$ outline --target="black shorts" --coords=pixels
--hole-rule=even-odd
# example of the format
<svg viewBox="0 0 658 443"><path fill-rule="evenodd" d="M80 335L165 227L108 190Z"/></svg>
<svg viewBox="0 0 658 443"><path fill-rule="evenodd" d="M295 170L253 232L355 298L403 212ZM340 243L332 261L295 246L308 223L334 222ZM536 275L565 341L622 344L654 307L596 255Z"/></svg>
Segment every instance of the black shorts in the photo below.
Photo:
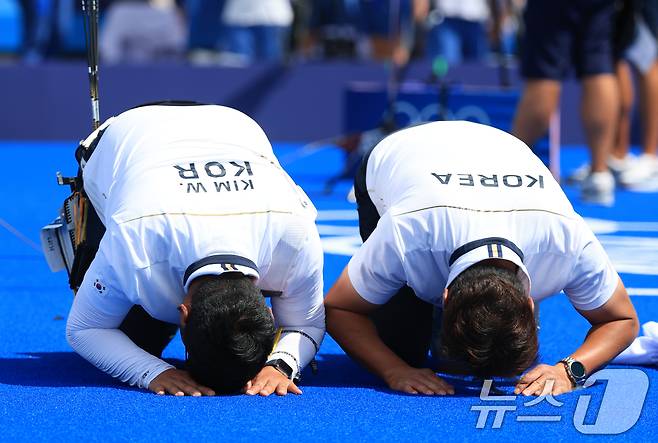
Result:
<svg viewBox="0 0 658 443"><path fill-rule="evenodd" d="M378 212L368 193L366 183L366 173L368 160L372 151L371 148L364 156L354 178L354 187L359 219L359 227L361 239L365 242L372 233L376 227L381 215Z"/></svg>
<svg viewBox="0 0 658 443"><path fill-rule="evenodd" d="M525 33L522 46L521 69L523 77L527 79L541 79L564 80L573 70L578 78L612 73L614 69L613 42L614 36L615 0L529 0L524 13Z"/></svg>
<svg viewBox="0 0 658 443"><path fill-rule="evenodd" d="M640 14L646 23L655 38L658 39L658 1L654 0L640 0Z"/></svg>

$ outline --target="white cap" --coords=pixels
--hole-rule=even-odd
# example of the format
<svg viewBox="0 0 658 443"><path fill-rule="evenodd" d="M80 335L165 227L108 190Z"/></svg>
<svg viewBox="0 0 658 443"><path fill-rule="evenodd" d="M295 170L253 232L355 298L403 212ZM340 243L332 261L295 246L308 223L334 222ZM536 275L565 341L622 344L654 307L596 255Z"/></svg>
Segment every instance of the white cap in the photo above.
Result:
<svg viewBox="0 0 658 443"><path fill-rule="evenodd" d="M190 283L196 278L205 275L220 275L227 272L239 272L247 276L251 276L258 280L259 274L257 266L254 262L246 258L240 256L229 254L220 254L206 257L191 264L185 272L183 279L184 289L188 291Z"/></svg>
<svg viewBox="0 0 658 443"><path fill-rule="evenodd" d="M450 268L446 286L447 288L456 277L472 265L487 259L502 259L512 262L518 266L518 270L517 274L527 294L530 295L531 280L527 269L523 263L523 252L512 242L506 239L497 237L492 237L473 241L466 244L456 249L452 254L449 261Z"/></svg>

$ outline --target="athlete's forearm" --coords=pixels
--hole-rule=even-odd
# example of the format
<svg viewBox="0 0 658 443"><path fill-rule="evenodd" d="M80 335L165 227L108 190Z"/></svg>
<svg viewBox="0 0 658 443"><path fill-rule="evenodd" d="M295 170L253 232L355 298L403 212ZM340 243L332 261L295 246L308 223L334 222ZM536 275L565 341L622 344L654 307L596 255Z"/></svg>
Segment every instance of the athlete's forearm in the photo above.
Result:
<svg viewBox="0 0 658 443"><path fill-rule="evenodd" d="M147 389L151 381L161 373L174 367L138 347L121 331L117 329L77 329L67 325L66 337L72 348L85 359L104 372L129 384L138 386Z"/></svg>
<svg viewBox="0 0 658 443"><path fill-rule="evenodd" d="M287 362L294 370L293 376L296 376L315 356L318 351L323 339L325 331L324 327L304 326L291 326L281 325L280 339L276 344L273 351L270 355L270 359L275 359L280 358Z"/></svg>
<svg viewBox="0 0 658 443"><path fill-rule="evenodd" d="M584 342L571 356L581 362L584 366L588 375L595 371L606 364L630 345L636 336L638 331L638 323L636 318L628 318L595 325L591 327Z"/></svg>
<svg viewBox="0 0 658 443"><path fill-rule="evenodd" d="M584 343L571 355L585 366L586 373L590 374L606 364L629 346L637 335L639 328L639 319L623 284L619 279L616 289L608 301L601 307L591 311L578 311L592 324Z"/></svg>
<svg viewBox="0 0 658 443"><path fill-rule="evenodd" d="M293 368L295 376L300 371L314 358L320 347L325 333L325 314L322 291L322 281L319 277L309 295L307 292L297 292L294 296L288 295L284 297L273 297L271 303L275 321L280 330L279 338L269 359L283 359Z"/></svg>
<svg viewBox="0 0 658 443"><path fill-rule="evenodd" d="M379 339L374 323L366 315L327 306L327 330L332 336L348 354L378 376L388 382L387 378L390 371L402 367L409 366Z"/></svg>

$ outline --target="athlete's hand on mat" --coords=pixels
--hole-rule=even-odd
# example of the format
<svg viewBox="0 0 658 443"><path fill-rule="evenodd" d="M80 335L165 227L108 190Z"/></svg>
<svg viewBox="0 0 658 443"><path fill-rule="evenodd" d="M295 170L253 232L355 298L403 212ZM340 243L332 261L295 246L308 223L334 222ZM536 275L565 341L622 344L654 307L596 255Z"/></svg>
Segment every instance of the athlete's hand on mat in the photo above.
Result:
<svg viewBox="0 0 658 443"><path fill-rule="evenodd" d="M565 367L561 362L554 366L543 364L536 366L521 377L518 381L515 388L514 393L529 396L533 395L537 396L542 395L557 395L572 391L574 387L571 380L568 376Z"/></svg>
<svg viewBox="0 0 658 443"><path fill-rule="evenodd" d="M454 388L444 380L437 376L435 372L428 368L415 368L408 366L389 369L385 375L385 381L391 389L411 394L440 395L450 395L454 394Z"/></svg>
<svg viewBox="0 0 658 443"><path fill-rule="evenodd" d="M163 372L153 379L149 385L149 390L159 395L171 394L177 396L183 396L187 395L192 396L212 396L216 393L211 389L201 385L194 381L187 371L172 368Z"/></svg>
<svg viewBox="0 0 658 443"><path fill-rule="evenodd" d="M271 366L265 366L254 378L247 383L244 389L244 392L249 395L254 395L258 394L262 396L269 396L270 394L275 393L280 396L286 395L288 392L296 394L302 394L302 391L296 386L294 382L289 379L275 368Z"/></svg>

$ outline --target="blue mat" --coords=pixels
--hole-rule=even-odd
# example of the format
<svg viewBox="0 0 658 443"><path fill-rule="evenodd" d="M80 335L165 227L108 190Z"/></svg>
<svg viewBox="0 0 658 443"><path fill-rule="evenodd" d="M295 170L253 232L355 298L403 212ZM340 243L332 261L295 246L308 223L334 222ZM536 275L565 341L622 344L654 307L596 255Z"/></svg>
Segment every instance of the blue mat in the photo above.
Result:
<svg viewBox="0 0 658 443"><path fill-rule="evenodd" d="M64 337L65 321L72 298L63 273L51 274L37 246L39 229L53 218L67 190L55 185L54 171L73 174L72 143L0 143L0 159L4 172L0 220L0 308L3 330L0 346L0 441L192 441L196 438L211 441L343 441L410 441L471 440L479 437L492 440L560 441L586 437L586 433L599 433L633 419L632 394L641 390L642 373L651 381L639 422L620 437L629 440L647 440L658 423L658 414L652 403L658 399L658 371L654 367L626 373L624 379L598 383L589 389L528 405L533 398L481 399L481 380L451 379L457 389L455 397L409 396L395 393L348 358L329 336L324 340L319 357L319 374L304 371L302 385L304 395L268 398L237 396L206 398L161 397L123 385L92 367L69 348ZM565 188L578 210L590 220L630 289L642 322L658 318L658 193L619 192L615 208L587 207L577 203L577 189ZM320 211L318 223L326 253L325 282L328 290L359 243L355 207L344 200L350 184L341 182L330 196L323 193L325 180L340 170L343 154L332 148L301 152L296 145L278 144L276 150L285 167L306 190ZM587 324L571 307L564 296L557 296L541 303L541 360L552 363L575 349L587 331ZM563 169L570 170L587 158L584 148L563 150ZM185 356L179 338L165 352L165 357L177 362ZM496 382L498 395L512 396L512 385L503 381ZM626 394L612 398L610 392L621 387ZM589 408L577 408L589 395ZM486 408L493 409L483 422ZM597 434L597 440L613 438Z"/></svg>

